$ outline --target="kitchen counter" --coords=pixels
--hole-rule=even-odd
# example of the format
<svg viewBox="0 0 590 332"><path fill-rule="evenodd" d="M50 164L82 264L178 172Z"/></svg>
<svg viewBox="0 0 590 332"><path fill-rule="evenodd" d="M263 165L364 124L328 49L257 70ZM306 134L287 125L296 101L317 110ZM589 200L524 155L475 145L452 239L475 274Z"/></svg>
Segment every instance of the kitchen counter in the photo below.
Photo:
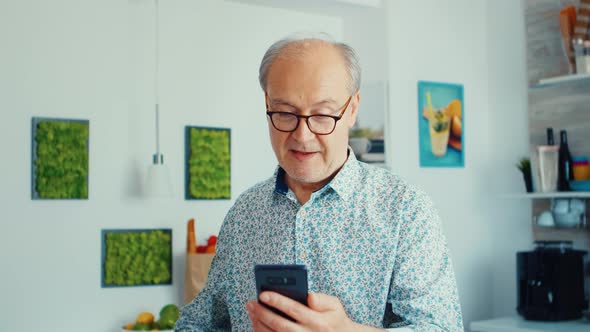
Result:
<svg viewBox="0 0 590 332"><path fill-rule="evenodd" d="M590 331L590 320L585 319L569 321L553 322L528 321L518 316L511 317L505 317L488 320L471 322L470 326L471 332L586 332Z"/></svg>

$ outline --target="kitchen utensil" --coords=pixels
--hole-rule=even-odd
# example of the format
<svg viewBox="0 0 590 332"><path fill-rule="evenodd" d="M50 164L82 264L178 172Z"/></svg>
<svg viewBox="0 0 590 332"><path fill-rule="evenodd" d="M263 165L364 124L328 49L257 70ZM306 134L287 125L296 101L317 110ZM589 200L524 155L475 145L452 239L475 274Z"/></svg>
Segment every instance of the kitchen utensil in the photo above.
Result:
<svg viewBox="0 0 590 332"><path fill-rule="evenodd" d="M559 227L568 228L577 227L584 221L585 215L585 205L583 201L579 199L555 199L552 206L552 211L554 219L555 225Z"/></svg>
<svg viewBox="0 0 590 332"><path fill-rule="evenodd" d="M573 191L590 191L590 180L586 180L582 181L569 181L570 187Z"/></svg>
<svg viewBox="0 0 590 332"><path fill-rule="evenodd" d="M558 146L538 146L539 174L541 186L540 185L541 192L553 192L557 190L558 166Z"/></svg>
<svg viewBox="0 0 590 332"><path fill-rule="evenodd" d="M537 225L543 227L554 227L555 225L554 218L552 213L550 210L546 210L541 213L537 218Z"/></svg>
<svg viewBox="0 0 590 332"><path fill-rule="evenodd" d="M576 319L580 318L587 303L584 297L584 259L585 251L575 250L571 241L537 241L534 251L517 252L517 281L518 303L517 310L520 315L529 320L554 321Z"/></svg>

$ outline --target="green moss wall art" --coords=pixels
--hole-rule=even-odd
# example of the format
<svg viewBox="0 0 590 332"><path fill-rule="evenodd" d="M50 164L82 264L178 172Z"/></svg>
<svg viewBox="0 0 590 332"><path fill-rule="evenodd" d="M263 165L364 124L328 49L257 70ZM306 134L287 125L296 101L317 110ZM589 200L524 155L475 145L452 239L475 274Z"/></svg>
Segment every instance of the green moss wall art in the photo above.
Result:
<svg viewBox="0 0 590 332"><path fill-rule="evenodd" d="M102 246L102 288L115 287L162 285L172 284L172 229L104 229L101 234Z"/></svg>
<svg viewBox="0 0 590 332"><path fill-rule="evenodd" d="M186 152L186 165L185 198L189 200L194 199L231 199L231 133L230 129L224 128L215 128L186 126L185 130Z"/></svg>
<svg viewBox="0 0 590 332"><path fill-rule="evenodd" d="M89 133L89 120L54 119L40 118L34 117L32 121L32 199L88 199Z"/></svg>

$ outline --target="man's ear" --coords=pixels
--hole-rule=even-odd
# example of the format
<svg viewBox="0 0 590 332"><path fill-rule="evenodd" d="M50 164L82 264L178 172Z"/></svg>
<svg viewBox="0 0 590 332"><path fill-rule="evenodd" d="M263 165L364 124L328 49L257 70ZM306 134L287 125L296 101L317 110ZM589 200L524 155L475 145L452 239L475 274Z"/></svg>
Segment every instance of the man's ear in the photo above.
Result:
<svg viewBox="0 0 590 332"><path fill-rule="evenodd" d="M360 103L360 90L353 95L353 96L351 101L349 119L348 124L349 129L353 127L355 124L357 119L358 113L358 107Z"/></svg>

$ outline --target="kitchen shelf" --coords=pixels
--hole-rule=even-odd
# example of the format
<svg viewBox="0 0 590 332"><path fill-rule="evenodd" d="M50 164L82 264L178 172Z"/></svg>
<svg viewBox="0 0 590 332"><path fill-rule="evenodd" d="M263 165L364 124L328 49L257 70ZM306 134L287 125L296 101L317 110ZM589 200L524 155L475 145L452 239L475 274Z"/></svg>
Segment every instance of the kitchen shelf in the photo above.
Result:
<svg viewBox="0 0 590 332"><path fill-rule="evenodd" d="M590 192L574 191L569 192L554 192L542 193L543 192L528 193L509 194L505 197L512 198L517 198L540 199L564 198L590 198Z"/></svg>
<svg viewBox="0 0 590 332"><path fill-rule="evenodd" d="M549 321L545 322L541 321L528 321L519 316L513 316L511 317L504 317L481 321L475 321L470 323L470 327L472 331L483 332L541 332L548 331L573 332L586 331L590 325L587 320L582 319L566 321Z"/></svg>
<svg viewBox="0 0 590 332"><path fill-rule="evenodd" d="M540 88L567 83L571 82L575 82L586 81L590 82L590 74L569 74L571 75L566 75L548 78L540 79L538 83L531 86L533 88Z"/></svg>

